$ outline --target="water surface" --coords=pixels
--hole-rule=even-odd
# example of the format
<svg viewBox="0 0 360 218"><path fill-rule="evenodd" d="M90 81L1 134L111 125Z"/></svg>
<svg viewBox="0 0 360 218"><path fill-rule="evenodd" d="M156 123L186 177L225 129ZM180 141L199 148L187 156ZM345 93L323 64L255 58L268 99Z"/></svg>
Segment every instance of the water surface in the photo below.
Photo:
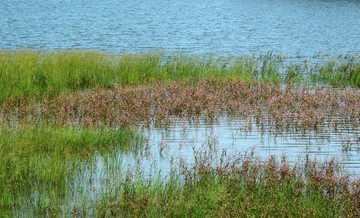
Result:
<svg viewBox="0 0 360 218"><path fill-rule="evenodd" d="M175 122L167 129L161 128L150 128L146 134L149 138L152 161L156 160L162 170L170 169L169 160L172 158L182 157L187 162L193 162L194 156L194 150L201 151L205 151L209 149L219 153L225 150L228 155L235 155L249 151L253 149L256 156L262 159L267 158L271 155L279 157L285 155L293 164L306 154L311 158L316 158L319 160L325 160L336 156L352 174L360 175L360 129L357 127L352 129L351 125L340 128L335 132L331 129L327 129L326 123L320 132L312 131L277 131L267 126L263 128L256 124L254 121L237 119L228 119L224 115L213 123L203 120L196 124L192 124L185 120L179 120ZM147 162L144 166L149 165Z"/></svg>
<svg viewBox="0 0 360 218"><path fill-rule="evenodd" d="M154 0L150 1L140 0L127 1L123 0L105 0L101 1L89 0L0 0L0 49L89 49L120 53L127 52L146 52L156 50L182 52L193 54L239 55L264 53L273 50L290 56L297 54L310 56L320 52L334 56L347 53L360 53L360 1L354 0L226 0L219 1L207 0Z"/></svg>

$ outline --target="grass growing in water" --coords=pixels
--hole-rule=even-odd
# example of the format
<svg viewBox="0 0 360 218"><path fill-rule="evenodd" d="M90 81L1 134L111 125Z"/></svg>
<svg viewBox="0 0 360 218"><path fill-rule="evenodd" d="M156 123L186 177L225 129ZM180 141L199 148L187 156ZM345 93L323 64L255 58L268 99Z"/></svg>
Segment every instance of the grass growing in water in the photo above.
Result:
<svg viewBox="0 0 360 218"><path fill-rule="evenodd" d="M334 59L328 61L322 65L318 74L313 75L313 79L316 81L317 80L333 86L344 86L349 85L354 86L360 88L360 58L353 56L344 56L346 57L341 57Z"/></svg>
<svg viewBox="0 0 360 218"><path fill-rule="evenodd" d="M82 128L76 129L42 124L38 126L23 124L10 128L5 125L0 127L0 210L11 212L23 203L51 214L62 214L56 210L61 206L61 199L74 171L97 151L110 150L133 140L137 136L131 132L107 129L109 125L131 125L140 120L169 120L170 116L205 115L217 117L217 113L232 111L236 114L253 113L261 122L262 112L274 121L274 125L307 128L316 128L325 122L333 123L337 128L339 115L343 123L351 121L356 128L358 124L358 91L350 89L332 93L328 90L308 90L290 86L284 87L271 83L299 83L309 80L338 86L345 85L358 86L359 64L356 58L349 62L324 63L316 72L303 65L291 65L281 74L282 57L270 54L260 57L245 57L222 59L161 54L131 55L114 55L95 52L71 52L0 51L0 100L3 104L1 116L10 126L15 122L24 123L34 120L41 123L45 120L64 125L98 126L100 130ZM191 168L184 167L178 174L171 174L170 181L150 181L130 175L125 182L119 180L94 206L97 215L128 215L179 216L188 215L199 216L216 214L220 216L263 215L324 216L328 215L353 216L359 215L359 182L351 183L346 176L337 177L338 168L330 163L324 167L308 162L299 168L291 167L284 162L280 164L272 159L264 162L247 162L244 158L240 165L230 163L213 168L211 160L206 158ZM138 85L155 83L145 88L132 89L129 85ZM38 194L45 193L46 197L29 197L34 189ZM85 206L74 209L74 215L81 210L85 213L89 207ZM31 97L41 98L46 95L46 99L39 101ZM53 202L53 206L47 203L47 199ZM87 92L79 92L87 89L94 89ZM35 202L25 202L32 198ZM177 80L168 83L164 80ZM303 76L309 72L311 77Z"/></svg>
<svg viewBox="0 0 360 218"><path fill-rule="evenodd" d="M19 51L0 50L0 102L10 97L17 99L21 96L28 98L46 95L57 95L68 92L73 92L101 87L109 88L127 85L137 85L153 83L154 81L181 80L197 81L202 78L215 77L240 78L246 81L263 81L275 83L302 83L306 82L315 83L323 83L338 86L351 86L360 87L360 58L356 56L347 56L327 61L323 60L319 65L308 65L307 62L284 64L286 57L270 53L257 57L251 56L229 57L223 57L189 56L178 54L155 53L151 54L123 54L119 55L96 52L74 51L50 51L46 52L29 50Z"/></svg>
<svg viewBox="0 0 360 218"><path fill-rule="evenodd" d="M356 216L360 215L359 206L359 200L360 181L351 181L348 175L341 170L341 166L333 159L321 162L304 158L301 162L291 166L284 157L280 160L273 156L263 162L251 156L222 157L216 164L211 154L206 152L197 152L194 165L189 165L182 163L179 171L172 171L166 180L162 179L149 180L132 173L128 174L125 180L117 182L106 191L95 205L97 209L97 216L118 216L179 217L189 216L194 217L215 216L219 217L276 216L286 216L303 217L314 216L318 217L341 216ZM81 213L80 207L77 211Z"/></svg>
<svg viewBox="0 0 360 218"><path fill-rule="evenodd" d="M55 190L54 202L63 195L65 183L71 179L72 174L82 162L91 160L92 156L95 152L103 152L110 151L115 149L126 150L133 146L138 138L137 134L129 130L113 130L104 128L100 130L88 129L74 129L50 125L35 126L29 124L17 125L16 128L9 128L6 126L0 126L0 210L5 210L20 206L26 200L30 190L37 191L44 189L49 189L47 192L51 193L50 188Z"/></svg>
<svg viewBox="0 0 360 218"><path fill-rule="evenodd" d="M17 99L21 96L27 98L36 97L40 97L44 95L58 95L65 92L73 92L100 87L109 87L129 85L138 85L151 83L155 81L172 80L185 80L196 81L201 78L208 77L240 77L247 81L250 80L263 80L275 82L281 81L279 74L279 65L282 61L282 57L270 53L260 58L250 57L222 58L193 56L169 55L161 53L149 54L128 54L118 55L95 52L73 51L56 52L26 51L14 51L0 50L0 102L10 97Z"/></svg>

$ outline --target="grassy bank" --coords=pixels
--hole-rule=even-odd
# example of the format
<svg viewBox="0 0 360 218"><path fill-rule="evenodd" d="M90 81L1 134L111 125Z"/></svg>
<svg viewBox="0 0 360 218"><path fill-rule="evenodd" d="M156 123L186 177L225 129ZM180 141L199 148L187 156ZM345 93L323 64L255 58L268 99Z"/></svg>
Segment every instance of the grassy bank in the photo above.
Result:
<svg viewBox="0 0 360 218"><path fill-rule="evenodd" d="M347 85L360 87L360 70L359 57L347 57L335 59L318 65L310 65L305 62L298 64L292 63L284 65L285 57L270 53L257 57L226 57L220 58L210 57L173 55L164 53L146 54L125 54L119 55L96 52L72 51L52 51L47 52L33 51L11 51L1 50L0 55L0 102L10 97L17 98L21 96L27 97L41 97L45 94L50 95L56 95L101 87L110 88L127 85L137 85L153 83L154 81L181 80L197 81L202 78L215 77L241 78L245 81L267 81L277 83L312 82L329 84L337 86L343 86Z"/></svg>
<svg viewBox="0 0 360 218"><path fill-rule="evenodd" d="M91 161L95 153L108 153L115 150L128 150L132 147L136 146L139 136L135 133L129 130L113 130L104 128L99 130L80 128L76 129L45 124L36 126L28 123L9 128L3 124L0 129L0 210L11 210L14 208L19 207L26 202L32 191L35 193L40 193L42 189L46 195L53 194L52 201L57 202L64 193L65 186L69 185L65 181L71 181L72 175L79 167L82 163Z"/></svg>

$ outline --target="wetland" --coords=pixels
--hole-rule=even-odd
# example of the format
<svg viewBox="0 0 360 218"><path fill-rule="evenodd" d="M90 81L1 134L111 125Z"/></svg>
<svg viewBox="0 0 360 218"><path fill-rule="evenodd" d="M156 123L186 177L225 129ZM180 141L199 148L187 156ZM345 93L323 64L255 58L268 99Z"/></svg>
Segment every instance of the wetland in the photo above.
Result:
<svg viewBox="0 0 360 218"><path fill-rule="evenodd" d="M12 51L2 50L1 54L0 71L2 76L1 103L1 207L5 215L84 216L118 216L122 215L173 216L217 214L221 216L234 215L276 215L313 216L331 214L357 216L359 205L360 96L359 84L360 72L359 57L349 56L324 59L321 64L305 60L292 65L285 56L270 53L260 56L227 57L191 56L162 53L146 54L110 54L83 51L47 52L26 50ZM272 204L281 206L274 208Z"/></svg>
<svg viewBox="0 0 360 218"><path fill-rule="evenodd" d="M130 216L163 217L205 217L284 216L303 217L360 217L360 2L355 0L235 0L212 1L166 0L143 1L107 0L102 1L88 0L45 0L1 0L0 8L0 217L126 217Z"/></svg>

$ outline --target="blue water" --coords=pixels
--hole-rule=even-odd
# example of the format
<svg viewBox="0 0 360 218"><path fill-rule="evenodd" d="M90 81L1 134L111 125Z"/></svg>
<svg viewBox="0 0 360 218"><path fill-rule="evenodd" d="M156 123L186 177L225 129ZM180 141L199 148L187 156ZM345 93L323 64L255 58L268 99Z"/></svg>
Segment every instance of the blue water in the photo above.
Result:
<svg viewBox="0 0 360 218"><path fill-rule="evenodd" d="M156 50L197 54L235 55L256 54L272 51L279 52L289 56L296 55L311 56L320 52L334 56L347 53L360 53L360 1L356 0L223 0L131 0L104 0L100 1L88 0L0 0L0 49L86 49L120 53L127 52L147 52Z"/></svg>

